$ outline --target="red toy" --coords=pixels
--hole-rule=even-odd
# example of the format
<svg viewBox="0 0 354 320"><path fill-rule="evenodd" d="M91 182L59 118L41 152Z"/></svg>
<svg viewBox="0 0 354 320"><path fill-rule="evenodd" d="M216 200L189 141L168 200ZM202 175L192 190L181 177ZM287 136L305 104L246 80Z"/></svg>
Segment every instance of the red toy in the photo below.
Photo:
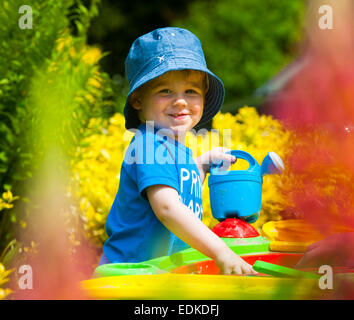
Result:
<svg viewBox="0 0 354 320"><path fill-rule="evenodd" d="M256 237L260 236L260 235L255 228L246 222L242 220L234 218L229 218L221 222L212 228L212 231L220 237L227 238L247 238Z"/></svg>

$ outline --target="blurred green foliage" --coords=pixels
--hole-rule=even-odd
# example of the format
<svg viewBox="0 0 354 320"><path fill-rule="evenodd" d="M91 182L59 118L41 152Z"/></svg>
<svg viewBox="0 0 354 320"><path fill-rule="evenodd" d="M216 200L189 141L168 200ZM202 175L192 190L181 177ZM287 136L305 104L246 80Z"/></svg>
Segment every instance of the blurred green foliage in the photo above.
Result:
<svg viewBox="0 0 354 320"><path fill-rule="evenodd" d="M31 5L34 21L34 29L20 29L18 22L20 18L19 8L23 5L22 1L15 0L13 1L1 1L0 6L0 77L0 148L1 152L0 161L0 187L4 190L16 189L20 187L20 182L32 177L32 170L31 165L34 159L34 152L30 150L27 144L31 139L30 127L33 120L28 116L32 106L25 104L31 81L38 67L44 64L50 58L56 40L59 36L60 31L66 27L66 18L58 14L62 9L65 13L67 8L63 8L63 4L54 1L51 5L32 1ZM14 210L3 210L0 217L0 252L13 237L13 226L18 220Z"/></svg>
<svg viewBox="0 0 354 320"><path fill-rule="evenodd" d="M100 50L87 46L86 41L87 30L94 15L98 14L98 0L92 0L89 6L84 6L80 0L47 1L33 0L26 3L33 11L32 29L20 29L18 21L25 13L19 13L19 9L23 4L22 0L0 1L0 4L0 162L0 191L11 190L14 195L19 196L16 206L0 212L0 253L15 236L15 228L26 228L25 220L29 213L27 197L31 188L31 180L35 177L43 159L52 147L63 150L68 158L74 160L73 156L85 133L84 129L92 117L108 117L116 112L111 78L106 74L99 71L98 62L102 55ZM32 206L39 206L33 202Z"/></svg>
<svg viewBox="0 0 354 320"><path fill-rule="evenodd" d="M192 3L189 8L189 13L185 18L173 22L175 26L184 27L195 33L201 40L209 68L223 80L226 91L225 104L222 111L236 113L236 108L252 101L252 92L266 82L290 62L297 53L296 44L300 42L302 31L302 21L305 7L304 0L281 1L277 0L221 0L217 1L199 0Z"/></svg>
<svg viewBox="0 0 354 320"><path fill-rule="evenodd" d="M100 7L100 14L94 18L88 31L88 43L101 46L102 50L109 53L100 63L105 71L109 73L111 76L118 75L124 79L124 61L131 45L134 40L141 35L160 27L165 27L171 25L173 21L186 15L187 9L189 4L197 0L152 0L148 1L144 0L102 0Z"/></svg>

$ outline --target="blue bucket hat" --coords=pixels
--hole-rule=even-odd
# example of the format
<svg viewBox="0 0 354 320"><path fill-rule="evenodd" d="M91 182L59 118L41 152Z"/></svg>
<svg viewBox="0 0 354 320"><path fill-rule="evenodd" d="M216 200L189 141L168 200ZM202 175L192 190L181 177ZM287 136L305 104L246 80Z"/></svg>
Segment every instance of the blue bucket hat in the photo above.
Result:
<svg viewBox="0 0 354 320"><path fill-rule="evenodd" d="M125 67L126 75L130 84L130 88L124 109L125 123L126 129L136 129L140 123L137 110L133 108L129 102L129 98L132 92L149 81L160 76L169 71L183 70L187 69L196 70L204 72L208 75L209 85L205 98L203 114L199 124L207 122L213 118L220 109L224 100L225 90L222 81L208 69L202 49L200 41L194 34L185 29L170 27L165 28L159 28L136 39L132 45L125 61Z"/></svg>

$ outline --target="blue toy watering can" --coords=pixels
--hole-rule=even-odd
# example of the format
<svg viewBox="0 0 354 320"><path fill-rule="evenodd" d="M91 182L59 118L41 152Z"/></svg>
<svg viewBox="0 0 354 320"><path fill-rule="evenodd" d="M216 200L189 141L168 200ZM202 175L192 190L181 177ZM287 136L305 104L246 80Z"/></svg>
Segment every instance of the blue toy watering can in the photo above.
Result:
<svg viewBox="0 0 354 320"><path fill-rule="evenodd" d="M208 185L210 190L210 202L212 214L215 219L222 221L228 218L239 218L244 220L249 223L253 223L258 219L261 208L263 175L270 174L281 173L284 169L284 165L280 157L275 152L269 152L263 161L261 167L257 162L249 153L239 150L233 150L229 152L237 158L245 159L249 164L249 168L245 170L226 171L221 169L223 162L211 166Z"/></svg>

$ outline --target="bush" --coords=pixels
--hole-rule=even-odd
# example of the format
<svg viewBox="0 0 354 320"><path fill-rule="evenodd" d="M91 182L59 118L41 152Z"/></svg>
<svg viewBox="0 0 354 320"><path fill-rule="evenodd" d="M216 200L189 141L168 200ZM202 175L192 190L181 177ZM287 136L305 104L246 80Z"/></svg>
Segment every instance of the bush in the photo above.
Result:
<svg viewBox="0 0 354 320"><path fill-rule="evenodd" d="M88 9L83 6L80 1L44 1L35 0L30 3L33 14L33 29L20 29L17 22L21 16L18 12L24 2L17 0L0 2L0 49L1 53L0 70L0 189L11 190L20 198L15 207L7 210L0 217L0 253L16 236L15 230L17 227L22 234L31 213L31 208L40 206L40 203L33 203L30 197L31 183L40 172L43 159L54 149L61 150L66 157L74 162L73 156L85 133L85 129L92 117L110 117L115 109L114 95L109 77L99 70L98 62L103 56L100 50L86 45L86 34L90 19L97 13L97 0L92 1ZM72 164L67 162L60 164L64 167Z"/></svg>

